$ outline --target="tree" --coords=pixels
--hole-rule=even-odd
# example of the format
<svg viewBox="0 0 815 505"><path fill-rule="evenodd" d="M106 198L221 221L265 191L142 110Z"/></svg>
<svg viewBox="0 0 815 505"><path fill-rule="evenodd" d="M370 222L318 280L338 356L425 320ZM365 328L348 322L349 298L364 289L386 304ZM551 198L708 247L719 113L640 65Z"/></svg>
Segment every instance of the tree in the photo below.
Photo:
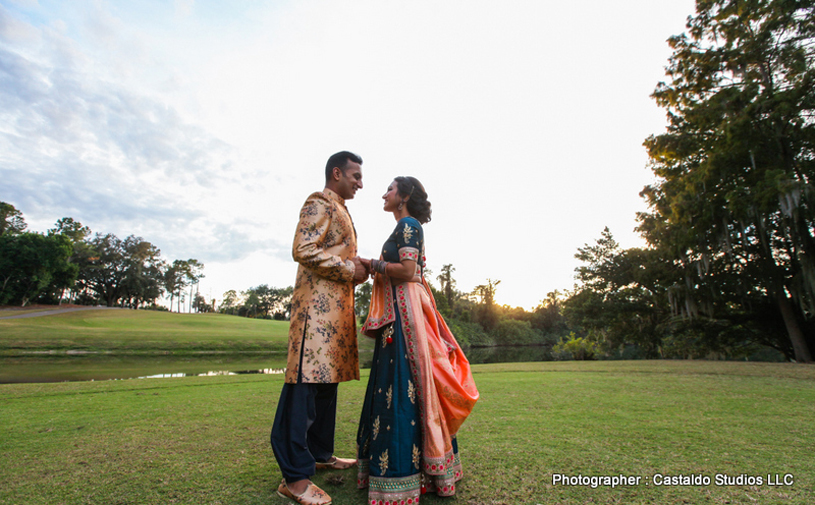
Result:
<svg viewBox="0 0 815 505"><path fill-rule="evenodd" d="M163 285L170 297L170 308L172 309L174 299L178 298L178 312L181 312L181 303L183 300L183 289L188 286L197 282L204 277L202 272L204 265L195 259L189 259L187 260L174 260L172 264L163 272Z"/></svg>
<svg viewBox="0 0 815 505"><path fill-rule="evenodd" d="M165 263L160 257L160 250L149 242L143 240L139 237L130 236L125 241L123 245L126 255L126 271L122 294L122 298L127 300L127 306L136 309L142 304L154 303L163 293L163 278Z"/></svg>
<svg viewBox="0 0 815 505"><path fill-rule="evenodd" d="M234 290L229 290L223 294L223 299L219 307L219 312L224 313L234 314L234 312L237 307L239 301L237 292Z"/></svg>
<svg viewBox="0 0 815 505"><path fill-rule="evenodd" d="M84 226L79 222L69 217L65 217L58 220L53 229L48 230L48 235L63 235L68 237L75 244L82 243L90 236L91 232L90 228Z"/></svg>
<svg viewBox="0 0 815 505"><path fill-rule="evenodd" d="M575 269L577 278L581 283L563 304L563 313L570 327L585 335L590 340L596 342L608 353L627 344L636 344L647 357L660 357L659 349L663 335L662 324L671 317L667 304L661 296L664 292L660 282L654 282L654 278L670 278L655 251L646 251L639 249L622 250L606 226L594 245L583 245L574 256L585 264Z"/></svg>
<svg viewBox="0 0 815 505"><path fill-rule="evenodd" d="M565 332L567 325L562 313L562 302L561 293L557 290L547 293L546 297L534 310L530 320L532 327L541 331L547 334L559 334Z"/></svg>
<svg viewBox="0 0 815 505"><path fill-rule="evenodd" d="M44 289L39 298L39 302L52 303L61 303L67 290L73 287L79 271L79 260L88 247L86 240L92 231L68 216L57 221L55 228L48 230L48 237L59 235L67 238L71 245L72 253L68 261L73 266L68 269L62 269L54 275L50 286Z"/></svg>
<svg viewBox="0 0 815 505"><path fill-rule="evenodd" d="M243 298L243 304L239 311L239 315L246 317L257 317L261 301L258 292L251 288L242 292Z"/></svg>
<svg viewBox="0 0 815 505"><path fill-rule="evenodd" d="M250 288L243 292L244 300L243 310L244 314L253 317L274 318L280 320L285 319L287 314L290 310L291 297L293 293L293 287L281 288L271 287L265 284Z"/></svg>
<svg viewBox="0 0 815 505"><path fill-rule="evenodd" d="M5 202L0 201L0 236L5 234L16 235L24 232L27 227L21 212L12 205Z"/></svg>
<svg viewBox="0 0 815 505"><path fill-rule="evenodd" d="M494 298L497 286L502 281L496 280L488 279L486 284L479 285L474 288L472 295L478 298L480 302L477 311L477 321L485 330L489 331L494 328L498 321L498 315L495 304Z"/></svg>
<svg viewBox="0 0 815 505"><path fill-rule="evenodd" d="M613 237L608 227L604 227L600 238L596 240L594 245L585 244L583 248L579 248L574 257L585 264L576 268L576 279L581 282L584 289L588 288L595 292L604 294L614 290L621 283L613 281L613 274L617 269L617 260L621 251L619 245Z"/></svg>
<svg viewBox="0 0 815 505"><path fill-rule="evenodd" d="M0 305L11 303L18 303L25 306L51 288L60 289L71 286L77 277L78 267L68 261L72 253L72 248L69 238L62 236L46 236L41 234L25 232L21 233L5 233L0 236Z"/></svg>
<svg viewBox="0 0 815 505"><path fill-rule="evenodd" d="M815 339L804 330L815 314L815 140L815 4L810 0L697 0L696 15L688 19L688 33L668 39L673 51L666 72L671 82L659 84L652 97L668 112L669 125L665 134L650 137L644 142L658 181L642 190L651 210L639 215L639 229L654 248L673 260L684 279L672 291L674 306L684 318L712 317L737 305L747 311L753 302L774 304L783 321L796 361L811 362Z"/></svg>
<svg viewBox="0 0 815 505"><path fill-rule="evenodd" d="M123 240L112 234L97 234L93 239L86 242L88 247L75 249L77 261L80 267L77 285L79 289L93 294L95 298L109 306L119 305L121 301L133 308L138 308L139 304L154 302L162 293L162 281L164 277L164 263L160 256L160 251L152 244L138 237L132 235Z"/></svg>
<svg viewBox="0 0 815 505"><path fill-rule="evenodd" d="M372 293L372 282L366 281L355 288L355 314L359 322L362 323L368 315Z"/></svg>
<svg viewBox="0 0 815 505"><path fill-rule="evenodd" d="M88 243L89 247L79 260L80 268L77 284L79 289L93 293L97 300L104 302L108 306L114 306L121 296L123 282L125 277L126 265L123 243L119 238L112 234L97 234Z"/></svg>
<svg viewBox="0 0 815 505"><path fill-rule="evenodd" d="M289 286L285 288L274 288L272 305L273 315L274 320L287 320L290 318L293 293L293 286Z"/></svg>
<svg viewBox="0 0 815 505"><path fill-rule="evenodd" d="M198 292L195 295L192 306L197 312L201 313L205 313L214 312L214 305L207 302L206 298Z"/></svg>
<svg viewBox="0 0 815 505"><path fill-rule="evenodd" d="M446 264L442 266L441 273L437 278L440 284L441 291L444 295L446 299L448 307L452 309L456 292L455 287L456 283L451 274L456 270L451 264Z"/></svg>

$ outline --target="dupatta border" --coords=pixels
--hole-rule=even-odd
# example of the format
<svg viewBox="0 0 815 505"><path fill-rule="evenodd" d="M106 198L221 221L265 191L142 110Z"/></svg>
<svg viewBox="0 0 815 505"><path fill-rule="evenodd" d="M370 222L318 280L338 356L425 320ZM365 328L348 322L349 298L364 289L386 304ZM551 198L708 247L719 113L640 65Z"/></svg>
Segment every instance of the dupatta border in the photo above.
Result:
<svg viewBox="0 0 815 505"><path fill-rule="evenodd" d="M407 282L396 286L396 298L402 321L403 334L407 344L409 362L417 394L423 436L422 461L422 469L424 473L434 476L447 476L449 469L455 466L456 459L450 440L444 440L445 450L443 456L438 457L427 456L424 445L427 441L427 419L424 398L425 392L418 368L418 359L416 355L416 336L414 330L417 326L409 306L409 294L406 289ZM428 367L433 365L428 359Z"/></svg>
<svg viewBox="0 0 815 505"><path fill-rule="evenodd" d="M384 274L376 273L374 279L369 312L368 316L361 330L364 335L375 339L379 330L385 326L395 321L394 304L393 295L390 278Z"/></svg>

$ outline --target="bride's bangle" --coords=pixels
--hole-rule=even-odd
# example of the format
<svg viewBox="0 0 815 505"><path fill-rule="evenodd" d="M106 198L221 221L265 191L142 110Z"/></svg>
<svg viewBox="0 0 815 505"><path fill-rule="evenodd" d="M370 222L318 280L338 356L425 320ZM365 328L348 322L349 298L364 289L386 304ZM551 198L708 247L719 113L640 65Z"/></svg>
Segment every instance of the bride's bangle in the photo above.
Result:
<svg viewBox="0 0 815 505"><path fill-rule="evenodd" d="M371 263L371 269L375 272L377 272L381 274L386 274L386 268L388 264L388 262L379 260L372 260Z"/></svg>

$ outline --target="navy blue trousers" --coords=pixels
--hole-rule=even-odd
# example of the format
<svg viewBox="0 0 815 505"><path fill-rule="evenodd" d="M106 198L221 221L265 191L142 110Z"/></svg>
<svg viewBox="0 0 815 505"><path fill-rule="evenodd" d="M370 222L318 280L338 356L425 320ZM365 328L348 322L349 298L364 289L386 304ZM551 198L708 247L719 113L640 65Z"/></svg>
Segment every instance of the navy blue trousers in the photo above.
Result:
<svg viewBox="0 0 815 505"><path fill-rule="evenodd" d="M300 383L294 384L285 383L282 389L270 438L273 451L284 478L288 484L309 478L316 473L316 462L326 462L333 456L336 415L337 393L337 383L321 384Z"/></svg>

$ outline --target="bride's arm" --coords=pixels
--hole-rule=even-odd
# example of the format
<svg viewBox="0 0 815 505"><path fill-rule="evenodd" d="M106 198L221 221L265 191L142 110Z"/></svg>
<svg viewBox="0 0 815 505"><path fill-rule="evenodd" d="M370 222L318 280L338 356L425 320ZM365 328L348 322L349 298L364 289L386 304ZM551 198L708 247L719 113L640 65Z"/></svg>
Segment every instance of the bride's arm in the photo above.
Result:
<svg viewBox="0 0 815 505"><path fill-rule="evenodd" d="M399 263L395 262L387 262L383 260L375 260L370 260L370 271L387 275L391 280L406 281L412 280L416 274L416 268L417 264L416 260L404 259Z"/></svg>
<svg viewBox="0 0 815 505"><path fill-rule="evenodd" d="M385 273L392 279L407 281L413 279L416 273L416 261L412 260L404 259L400 263L390 262L386 264Z"/></svg>

